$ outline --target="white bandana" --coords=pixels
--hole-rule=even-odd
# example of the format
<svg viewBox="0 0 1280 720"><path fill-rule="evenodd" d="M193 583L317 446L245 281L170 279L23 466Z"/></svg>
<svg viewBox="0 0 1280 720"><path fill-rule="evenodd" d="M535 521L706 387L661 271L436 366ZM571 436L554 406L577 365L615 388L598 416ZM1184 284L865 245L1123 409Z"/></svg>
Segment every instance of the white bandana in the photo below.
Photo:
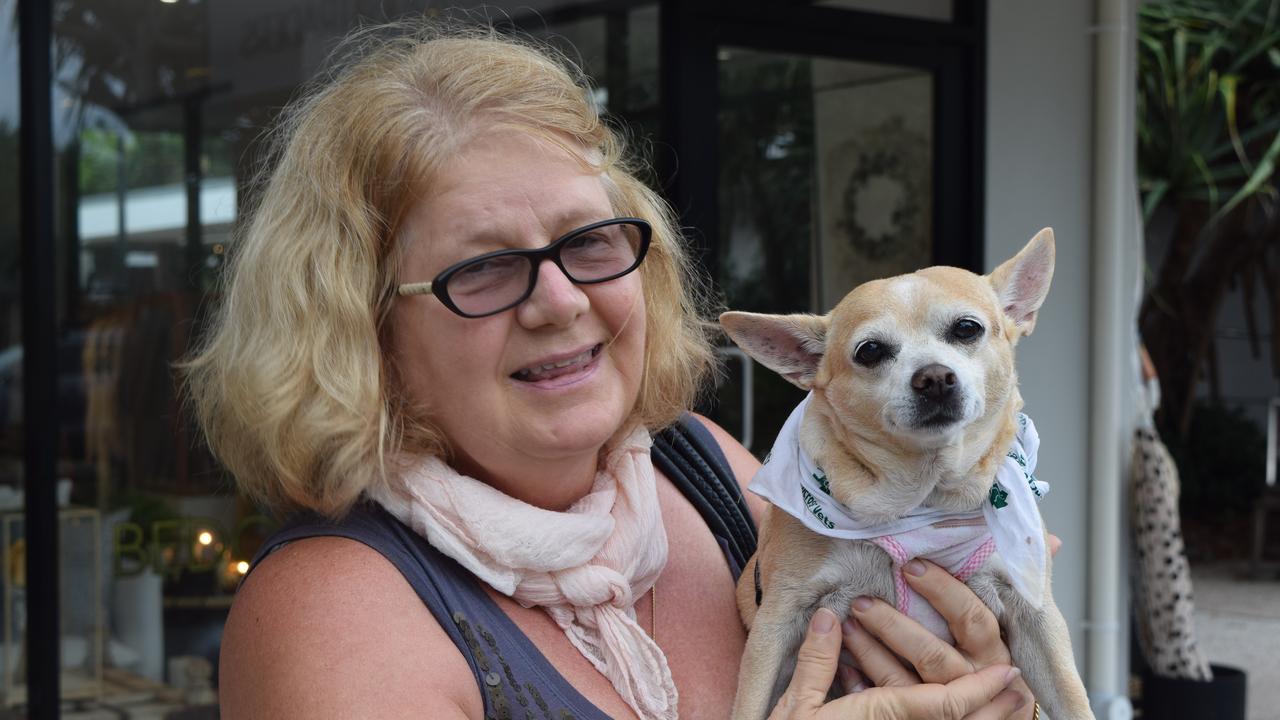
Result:
<svg viewBox="0 0 1280 720"><path fill-rule="evenodd" d="M1029 417L1019 412L1018 419L1019 429L1011 448L997 470L991 490L980 511L956 512L917 507L896 520L878 525L868 525L854 518L843 505L831 497L826 475L800 447L798 429L811 399L811 393L794 410L779 433L769 457L747 487L794 517L814 532L830 537L854 540L866 540L905 533L944 521L961 521L981 516L990 530L999 555L1006 565L1015 589L1038 609L1043 601L1047 558L1043 526L1037 503L1049 490L1049 484L1033 476L1038 454L1039 436Z"/></svg>

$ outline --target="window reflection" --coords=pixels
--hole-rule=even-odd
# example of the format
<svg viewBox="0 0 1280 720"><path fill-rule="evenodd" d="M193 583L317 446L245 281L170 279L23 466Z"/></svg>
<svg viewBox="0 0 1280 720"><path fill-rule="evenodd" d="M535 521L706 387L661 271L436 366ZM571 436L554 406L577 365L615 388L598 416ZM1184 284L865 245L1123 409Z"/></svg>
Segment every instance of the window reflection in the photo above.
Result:
<svg viewBox="0 0 1280 720"><path fill-rule="evenodd" d="M0 607L3 611L0 627L0 709L12 704L13 688L20 677L21 648L25 640L25 545L22 540L23 485L22 339L20 290L18 274L18 249L20 228L19 185L19 91L16 10L14 0L0 0L0 557L4 570L0 575ZM91 655L91 642L81 646L87 655Z"/></svg>
<svg viewBox="0 0 1280 720"><path fill-rule="evenodd" d="M336 4L314 0L184 0L120 4L64 0L54 5L55 111L59 286L59 499L63 698L86 712L107 703L129 712L216 718L217 662L222 623L248 561L276 523L234 493L233 483L204 448L180 398L173 367L197 336L228 252L234 252L236 224L253 191L250 181L262 160L259 139L277 113L326 59L337 39L362 22L377 22L425 11L420 0L357 0ZM16 53L12 36L0 39L0 58L13 54L13 99L0 94L0 412L0 550L10 561L2 580L3 629L0 656L0 713L25 701L21 643L25 620L21 481L21 351L16 271ZM657 5L589 9L584 3L555 0L479 9L476 16L508 21L566 48L598 85L597 102L647 133L657 126ZM14 0L0 0L0 17L12 18Z"/></svg>
<svg viewBox="0 0 1280 720"><path fill-rule="evenodd" d="M720 201L719 282L730 308L758 312L827 312L852 288L867 280L912 271L932 263L933 79L929 72L908 68L725 47L718 52ZM728 428L763 438L773 438L803 393L772 372L759 372L751 379L752 418L744 418L743 377L735 368L720 392L721 419Z"/></svg>

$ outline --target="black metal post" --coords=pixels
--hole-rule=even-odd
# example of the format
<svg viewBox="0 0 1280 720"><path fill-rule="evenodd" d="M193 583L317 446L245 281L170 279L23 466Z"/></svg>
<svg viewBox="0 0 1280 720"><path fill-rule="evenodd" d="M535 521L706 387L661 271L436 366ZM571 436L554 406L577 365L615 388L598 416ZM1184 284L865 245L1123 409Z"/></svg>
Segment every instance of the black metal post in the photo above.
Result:
<svg viewBox="0 0 1280 720"><path fill-rule="evenodd" d="M116 138L117 154L116 170L117 174L116 191L117 215L117 232L115 252L115 260L111 293L117 297L123 297L128 289L128 272L126 259L128 250L127 210L128 186L129 182L127 140L124 130L117 130Z"/></svg>
<svg viewBox="0 0 1280 720"><path fill-rule="evenodd" d="M57 213L63 220L60 228L58 265L62 268L61 308L57 315L65 325L77 326L81 321L81 307L79 227L78 212L80 201L80 179L79 164L81 157L81 141L78 137L69 143L62 153L58 182L60 203Z"/></svg>
<svg viewBox="0 0 1280 720"><path fill-rule="evenodd" d="M970 120L970 156L968 182L974 190L970 193L972 240L971 266L979 272L988 272L991 268L985 267L985 207L987 103L988 98L987 67L988 4L986 0L969 0L957 4L958 20L968 24L975 36L973 47L968 56L969 104L967 115Z"/></svg>
<svg viewBox="0 0 1280 720"><path fill-rule="evenodd" d="M719 225L717 190L719 185L717 152L719 139L718 116L717 32L714 26L702 21L690 3L677 0L661 0L659 7L659 64L662 117L662 140L670 149L656 158L661 180L670 184L665 189L668 200L673 204L693 244L695 254L709 276L718 282L718 245Z"/></svg>
<svg viewBox="0 0 1280 720"><path fill-rule="evenodd" d="M629 15L627 9L610 10L604 15L605 25L605 48L606 56L604 85L608 92L608 110L611 115L622 116L629 111L628 90L630 79L629 44Z"/></svg>
<svg viewBox="0 0 1280 720"><path fill-rule="evenodd" d="M58 431L56 374L57 370L56 283L52 117L51 9L49 0L18 0L21 123L20 164L21 222L20 261L22 306L25 518L28 623L26 628L28 715L34 718L56 718L59 713L59 642L58 544L56 494L56 460Z"/></svg>
<svg viewBox="0 0 1280 720"><path fill-rule="evenodd" d="M183 104L184 126L184 153L186 204L186 227L185 260L187 282L192 289L199 291L204 259L202 233L200 192L202 180L201 156L203 144L203 124L201 115L203 94L198 93L186 99Z"/></svg>

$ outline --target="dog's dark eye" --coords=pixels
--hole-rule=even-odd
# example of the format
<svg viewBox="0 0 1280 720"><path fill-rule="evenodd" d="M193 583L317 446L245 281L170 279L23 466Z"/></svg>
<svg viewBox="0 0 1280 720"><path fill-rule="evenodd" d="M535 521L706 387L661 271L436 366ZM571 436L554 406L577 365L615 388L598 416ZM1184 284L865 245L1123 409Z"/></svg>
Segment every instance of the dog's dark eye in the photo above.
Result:
<svg viewBox="0 0 1280 720"><path fill-rule="evenodd" d="M862 343L857 347L854 353L854 360L859 364L866 366L871 366L877 364L888 355L888 348L883 344L879 342L870 340Z"/></svg>
<svg viewBox="0 0 1280 720"><path fill-rule="evenodd" d="M982 334L983 328L979 323L971 319L959 319L951 328L951 337L962 342L967 342L975 340Z"/></svg>

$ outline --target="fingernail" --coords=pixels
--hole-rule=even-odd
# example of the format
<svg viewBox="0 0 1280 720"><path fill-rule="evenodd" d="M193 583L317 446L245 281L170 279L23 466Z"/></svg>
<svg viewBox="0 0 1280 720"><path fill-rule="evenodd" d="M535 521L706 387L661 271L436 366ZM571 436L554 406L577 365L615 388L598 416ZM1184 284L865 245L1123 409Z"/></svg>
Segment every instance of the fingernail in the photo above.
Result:
<svg viewBox="0 0 1280 720"><path fill-rule="evenodd" d="M864 596L860 596L854 600L852 604L854 609L860 612L864 612L870 609L872 605L872 601L871 598Z"/></svg>
<svg viewBox="0 0 1280 720"><path fill-rule="evenodd" d="M1021 673L1020 669L1016 667L1011 667L1006 673L1004 680L1005 684L1007 685L1013 682Z"/></svg>
<svg viewBox="0 0 1280 720"><path fill-rule="evenodd" d="M851 617L842 623L842 631L847 635L855 634L857 627L855 622Z"/></svg>
<svg viewBox="0 0 1280 720"><path fill-rule="evenodd" d="M908 574L919 577L925 573L926 569L924 563L918 560L912 560L904 566L904 571Z"/></svg>
<svg viewBox="0 0 1280 720"><path fill-rule="evenodd" d="M814 613L811 623L811 629L818 634L825 634L831 631L835 625L837 619L832 611L821 608Z"/></svg>
<svg viewBox="0 0 1280 720"><path fill-rule="evenodd" d="M1019 694L1017 704L1014 709L1015 711L1022 708L1028 703L1028 699L1025 695Z"/></svg>

